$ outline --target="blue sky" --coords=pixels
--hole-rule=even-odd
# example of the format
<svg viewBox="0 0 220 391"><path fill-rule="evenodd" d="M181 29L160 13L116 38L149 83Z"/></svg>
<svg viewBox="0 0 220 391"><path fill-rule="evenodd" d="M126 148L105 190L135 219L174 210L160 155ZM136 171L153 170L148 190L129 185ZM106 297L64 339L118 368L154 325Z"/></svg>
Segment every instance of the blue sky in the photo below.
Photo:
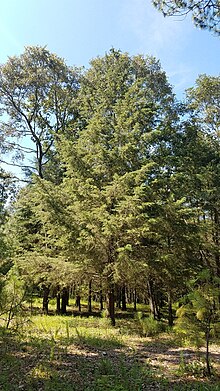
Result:
<svg viewBox="0 0 220 391"><path fill-rule="evenodd" d="M177 94L181 99L185 89L193 85L198 75L204 73L215 76L219 75L220 45L220 39L207 31L202 31L194 27L189 16L185 19L175 18L165 18L153 8L150 0L39 0L0 0L0 62L5 63L7 57L23 53L24 46L33 45L47 46L49 50L64 58L69 65L88 66L90 59L103 54L112 47L134 54L140 54L153 55L160 60Z"/></svg>

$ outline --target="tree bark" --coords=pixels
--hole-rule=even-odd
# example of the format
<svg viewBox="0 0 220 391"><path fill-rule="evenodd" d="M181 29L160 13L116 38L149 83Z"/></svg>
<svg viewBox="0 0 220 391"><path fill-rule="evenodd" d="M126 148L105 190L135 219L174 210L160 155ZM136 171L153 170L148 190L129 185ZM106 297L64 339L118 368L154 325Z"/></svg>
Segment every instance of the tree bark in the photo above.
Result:
<svg viewBox="0 0 220 391"><path fill-rule="evenodd" d="M126 289L125 284L121 289L121 295L122 307L122 311L126 311L127 307L126 306Z"/></svg>
<svg viewBox="0 0 220 391"><path fill-rule="evenodd" d="M99 296L100 294L99 298L100 296L100 311L102 311L104 307L103 304L103 296L102 289L100 289Z"/></svg>
<svg viewBox="0 0 220 391"><path fill-rule="evenodd" d="M48 314L48 310L49 298L49 294L50 290L48 286L44 285L43 286L43 304L42 309L45 314Z"/></svg>
<svg viewBox="0 0 220 391"><path fill-rule="evenodd" d="M122 300L121 293L121 287L117 286L115 290L116 290L116 308L122 309L121 308L121 298Z"/></svg>
<svg viewBox="0 0 220 391"><path fill-rule="evenodd" d="M88 312L90 312L91 314L92 310L92 280L90 280L89 283L88 298Z"/></svg>
<svg viewBox="0 0 220 391"><path fill-rule="evenodd" d="M57 292L56 301L56 313L59 314L60 314L61 311L60 298L61 300L60 293L61 292Z"/></svg>
<svg viewBox="0 0 220 391"><path fill-rule="evenodd" d="M136 289L135 287L133 294L134 309L135 312L137 309L137 294Z"/></svg>
<svg viewBox="0 0 220 391"><path fill-rule="evenodd" d="M107 317L110 319L112 326L115 326L115 300L114 289L114 285L112 284L110 284L109 289L107 293Z"/></svg>
<svg viewBox="0 0 220 391"><path fill-rule="evenodd" d="M214 232L214 242L216 246L217 250L215 250L216 254L215 255L216 269L216 273L219 278L220 276L220 263L219 246L220 242L219 237L219 215L217 210L215 208L214 211L214 225L215 223Z"/></svg>
<svg viewBox="0 0 220 391"><path fill-rule="evenodd" d="M148 279L147 286L148 288L149 302L151 313L153 315L154 319L158 319L159 317L159 312L157 304L155 300L155 296L154 294L152 285Z"/></svg>
<svg viewBox="0 0 220 391"><path fill-rule="evenodd" d="M206 331L206 362L207 374L210 378L211 374L211 370L209 358L209 348L210 332L210 322L209 324Z"/></svg>
<svg viewBox="0 0 220 391"><path fill-rule="evenodd" d="M172 327L174 322L173 316L172 301L172 297L170 291L168 294L168 323L170 327Z"/></svg>
<svg viewBox="0 0 220 391"><path fill-rule="evenodd" d="M68 291L66 287L64 288L63 289L61 295L61 314L66 314L67 312L67 308L66 310L68 298Z"/></svg>
<svg viewBox="0 0 220 391"><path fill-rule="evenodd" d="M77 294L76 299L76 306L78 307L78 311L81 312L81 298L79 294Z"/></svg>

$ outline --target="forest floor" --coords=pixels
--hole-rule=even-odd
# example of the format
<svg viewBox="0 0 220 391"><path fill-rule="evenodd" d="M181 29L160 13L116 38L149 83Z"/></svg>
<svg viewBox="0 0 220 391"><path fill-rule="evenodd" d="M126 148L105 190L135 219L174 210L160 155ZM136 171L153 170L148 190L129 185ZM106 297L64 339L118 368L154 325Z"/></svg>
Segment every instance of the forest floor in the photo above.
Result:
<svg viewBox="0 0 220 391"><path fill-rule="evenodd" d="M107 319L93 316L88 318L80 316L55 316L35 315L30 318L15 331L0 328L0 390L5 391L101 391L150 391L154 390L165 391L169 390L214 391L220 391L220 344L211 344L210 351L213 375L210 379L205 376L204 348L197 349L182 342L171 332L167 333L163 332L153 337L143 337L136 319L123 317L117 320L116 327L110 326Z"/></svg>

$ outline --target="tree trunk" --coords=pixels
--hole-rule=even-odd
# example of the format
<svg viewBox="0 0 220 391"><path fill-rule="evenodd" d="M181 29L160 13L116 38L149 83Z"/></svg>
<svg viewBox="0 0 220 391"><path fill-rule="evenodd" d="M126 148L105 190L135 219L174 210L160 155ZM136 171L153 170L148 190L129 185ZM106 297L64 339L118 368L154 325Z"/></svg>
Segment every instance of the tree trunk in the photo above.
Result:
<svg viewBox="0 0 220 391"><path fill-rule="evenodd" d="M33 286L31 290L30 302L30 306L31 316L33 312Z"/></svg>
<svg viewBox="0 0 220 391"><path fill-rule="evenodd" d="M210 322L209 324L206 331L206 362L207 374L210 378L211 374L211 370L209 358L209 348L210 332Z"/></svg>
<svg viewBox="0 0 220 391"><path fill-rule="evenodd" d="M133 301L134 297L134 293L132 288L130 288L127 293L127 300L130 305Z"/></svg>
<svg viewBox="0 0 220 391"><path fill-rule="evenodd" d="M81 298L79 294L77 294L76 299L76 306L78 307L78 311L81 312Z"/></svg>
<svg viewBox="0 0 220 391"><path fill-rule="evenodd" d="M48 314L48 310L49 298L49 294L50 290L48 286L43 285L43 304L42 309L45 314Z"/></svg>
<svg viewBox="0 0 220 391"><path fill-rule="evenodd" d="M137 292L135 287L133 294L134 309L135 312L137 309Z"/></svg>
<svg viewBox="0 0 220 391"><path fill-rule="evenodd" d="M68 307L69 305L70 291L69 287L68 286L67 288L66 299L66 303Z"/></svg>
<svg viewBox="0 0 220 391"><path fill-rule="evenodd" d="M122 307L122 311L126 311L127 307L126 306L126 289L125 284L121 289L121 295Z"/></svg>
<svg viewBox="0 0 220 391"><path fill-rule="evenodd" d="M151 313L153 315L154 319L158 319L160 317L159 314L159 310L157 304L155 300L155 296L154 294L152 285L148 279L147 286L148 288L149 302Z"/></svg>
<svg viewBox="0 0 220 391"><path fill-rule="evenodd" d="M56 313L59 314L60 314L61 311L60 298L61 300L60 293L61 292L57 292L56 301Z"/></svg>
<svg viewBox="0 0 220 391"><path fill-rule="evenodd" d="M91 314L92 310L92 280L90 280L89 283L88 298L88 312L90 312Z"/></svg>
<svg viewBox="0 0 220 391"><path fill-rule="evenodd" d="M100 294L99 292L100 298L100 311L102 311L104 307L103 304L103 296L102 289L100 289Z"/></svg>
<svg viewBox="0 0 220 391"><path fill-rule="evenodd" d="M214 242L216 246L217 250L215 250L216 254L215 255L216 269L216 273L219 278L220 276L220 263L219 246L220 242L219 237L219 215L217 210L215 208L214 211L214 221L215 225L214 230Z"/></svg>
<svg viewBox="0 0 220 391"><path fill-rule="evenodd" d="M116 289L116 308L122 309L121 308L121 287L117 286Z"/></svg>
<svg viewBox="0 0 220 391"><path fill-rule="evenodd" d="M156 317L155 304L153 292L152 287L150 281L148 281L147 284L148 288L149 302L151 314L152 314L155 320Z"/></svg>
<svg viewBox="0 0 220 391"><path fill-rule="evenodd" d="M67 307L68 292L67 288L63 288L61 295L61 314L66 314L67 312L66 305Z"/></svg>
<svg viewBox="0 0 220 391"><path fill-rule="evenodd" d="M172 327L174 322L173 317L172 302L172 297L170 291L168 294L168 323L170 327Z"/></svg>
<svg viewBox="0 0 220 391"><path fill-rule="evenodd" d="M107 317L110 318L111 322L112 325L115 326L115 303L114 288L113 284L111 284L107 293Z"/></svg>

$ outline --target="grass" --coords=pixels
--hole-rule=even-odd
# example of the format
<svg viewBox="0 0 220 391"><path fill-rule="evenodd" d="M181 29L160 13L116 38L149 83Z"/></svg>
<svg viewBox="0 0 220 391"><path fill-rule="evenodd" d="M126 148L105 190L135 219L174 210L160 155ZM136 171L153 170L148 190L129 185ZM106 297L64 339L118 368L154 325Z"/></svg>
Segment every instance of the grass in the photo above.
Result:
<svg viewBox="0 0 220 391"><path fill-rule="evenodd" d="M192 364L184 360L176 349L179 349L177 337L172 333L157 334L161 331L151 320L143 326L153 329L153 337L143 337L143 331L137 319L129 317L129 311L127 319L125 315L117 320L117 327L112 327L107 319L102 317L56 316L34 315L15 332L0 327L0 390L5 391L14 391L18 390L31 391L35 390L48 391L85 391L108 391L176 390L215 391L220 390L217 375L210 380L202 377L201 369L192 358ZM198 377L194 376L197 371Z"/></svg>

